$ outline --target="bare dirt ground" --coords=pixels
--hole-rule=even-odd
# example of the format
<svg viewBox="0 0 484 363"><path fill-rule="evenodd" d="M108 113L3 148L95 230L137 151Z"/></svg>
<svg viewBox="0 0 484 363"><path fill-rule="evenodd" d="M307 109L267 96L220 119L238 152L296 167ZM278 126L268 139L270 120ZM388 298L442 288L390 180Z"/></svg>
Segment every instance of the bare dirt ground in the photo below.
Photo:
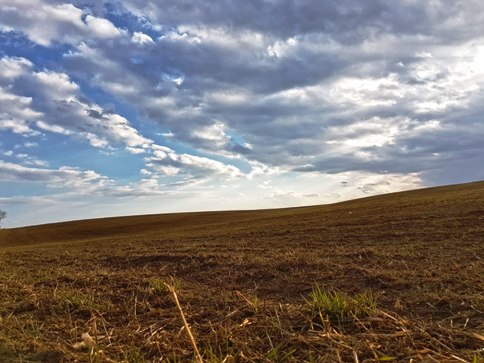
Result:
<svg viewBox="0 0 484 363"><path fill-rule="evenodd" d="M173 285L204 362L482 362L484 354L484 182L392 194L331 205L277 210L180 214L116 218L0 230L0 362L189 362L197 359L173 297L164 284Z"/></svg>

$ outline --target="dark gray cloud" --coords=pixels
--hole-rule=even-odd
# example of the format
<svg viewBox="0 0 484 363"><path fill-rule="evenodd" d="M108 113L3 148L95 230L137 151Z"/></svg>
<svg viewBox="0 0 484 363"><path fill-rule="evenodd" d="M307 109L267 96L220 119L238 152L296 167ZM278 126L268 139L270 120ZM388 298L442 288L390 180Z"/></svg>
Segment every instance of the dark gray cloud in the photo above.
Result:
<svg viewBox="0 0 484 363"><path fill-rule="evenodd" d="M192 0L194 1L160 1L155 4L149 1L124 1L120 3L126 10L141 16L148 16L152 21L169 28L184 24L207 24L213 26L227 26L238 29L250 28L265 33L273 34L278 37L289 37L306 33L318 33L333 34L341 41L352 43L366 39L368 27L385 32L408 33L431 33L430 23L441 22L449 16L455 16L469 8L450 1L422 3L411 1L401 1L397 3L389 3L383 0L359 2L351 0L328 0L324 1L304 0L281 0L277 1L265 0L239 2L234 0L228 1L208 2ZM478 5L477 1L466 5Z"/></svg>

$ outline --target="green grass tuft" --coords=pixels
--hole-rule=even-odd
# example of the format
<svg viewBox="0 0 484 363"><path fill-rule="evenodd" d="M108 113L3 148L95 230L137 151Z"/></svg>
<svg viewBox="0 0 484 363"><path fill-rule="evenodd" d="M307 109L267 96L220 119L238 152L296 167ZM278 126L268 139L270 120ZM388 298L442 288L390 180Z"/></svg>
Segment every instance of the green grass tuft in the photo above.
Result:
<svg viewBox="0 0 484 363"><path fill-rule="evenodd" d="M156 278L150 278L149 283L150 291L155 294L165 294L169 293L169 291L165 283L162 279L154 277Z"/></svg>
<svg viewBox="0 0 484 363"><path fill-rule="evenodd" d="M144 363L148 362L143 356L139 350L135 348L133 348L124 354L124 358L123 362L130 363Z"/></svg>
<svg viewBox="0 0 484 363"><path fill-rule="evenodd" d="M340 325L345 322L352 321L356 318L367 316L376 310L376 302L372 293L367 291L360 294L356 294L351 296L343 292L335 290L324 291L317 283L313 288L306 301L314 316L319 317L331 323Z"/></svg>
<svg viewBox="0 0 484 363"><path fill-rule="evenodd" d="M92 293L72 292L67 292L62 298L61 302L64 307L67 311L90 310L90 311L94 310L99 309L99 305L96 303L94 295Z"/></svg>

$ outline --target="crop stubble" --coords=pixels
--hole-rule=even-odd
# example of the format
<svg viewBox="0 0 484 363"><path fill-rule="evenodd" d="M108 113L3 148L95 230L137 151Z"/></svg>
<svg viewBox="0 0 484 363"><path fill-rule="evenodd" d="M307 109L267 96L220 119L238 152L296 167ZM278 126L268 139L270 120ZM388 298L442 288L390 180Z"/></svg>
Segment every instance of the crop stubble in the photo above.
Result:
<svg viewBox="0 0 484 363"><path fill-rule="evenodd" d="M0 231L0 359L7 362L94 362L193 361L193 352L176 306L169 293L153 288L153 281L176 282L178 297L204 359L210 362L291 361L295 362L460 361L479 361L484 345L484 267L482 251L484 231L484 182L392 194L331 205L277 210L201 213L130 217L65 223ZM349 295L371 292L376 298L377 310L339 325L315 314L308 305L307 298L315 285L326 291L336 291ZM94 343L81 347L82 333L88 333Z"/></svg>

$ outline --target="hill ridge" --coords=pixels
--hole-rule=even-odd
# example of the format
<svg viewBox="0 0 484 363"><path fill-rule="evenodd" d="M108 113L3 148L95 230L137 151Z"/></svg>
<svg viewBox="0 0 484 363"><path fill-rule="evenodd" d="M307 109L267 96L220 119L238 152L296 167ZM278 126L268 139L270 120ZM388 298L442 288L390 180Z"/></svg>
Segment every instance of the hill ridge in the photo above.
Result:
<svg viewBox="0 0 484 363"><path fill-rule="evenodd" d="M324 215L347 209L355 209L368 208L372 210L380 208L410 208L412 204L441 205L447 202L457 204L461 203L470 204L474 201L479 202L479 197L484 195L484 181L434 187L376 195L329 204L272 209L188 212L109 217L69 221L6 229L0 229L0 246L7 246L52 243L109 239L117 237L125 237L160 232L173 232L185 230L192 231L204 226L229 225L239 224L242 222L250 224L266 219L274 220L314 214Z"/></svg>

